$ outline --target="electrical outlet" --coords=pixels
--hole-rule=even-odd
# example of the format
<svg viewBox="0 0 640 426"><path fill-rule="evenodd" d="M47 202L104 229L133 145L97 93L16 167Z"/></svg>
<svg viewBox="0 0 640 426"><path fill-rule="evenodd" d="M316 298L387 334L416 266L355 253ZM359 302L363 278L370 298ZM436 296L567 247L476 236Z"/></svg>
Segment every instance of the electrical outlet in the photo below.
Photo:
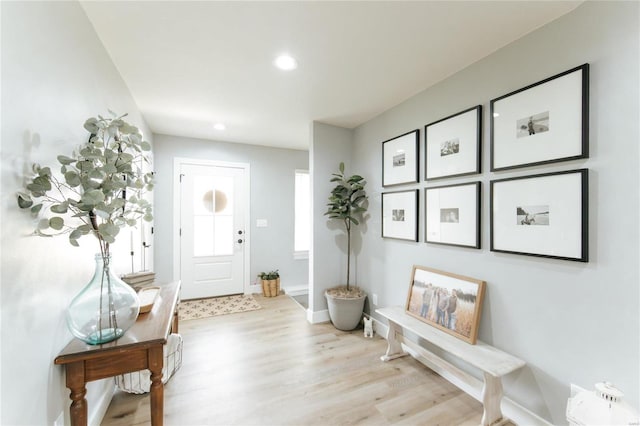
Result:
<svg viewBox="0 0 640 426"><path fill-rule="evenodd" d="M378 298L377 294L373 293L375 294L372 294L372 301L373 305L377 306L378 304Z"/></svg>

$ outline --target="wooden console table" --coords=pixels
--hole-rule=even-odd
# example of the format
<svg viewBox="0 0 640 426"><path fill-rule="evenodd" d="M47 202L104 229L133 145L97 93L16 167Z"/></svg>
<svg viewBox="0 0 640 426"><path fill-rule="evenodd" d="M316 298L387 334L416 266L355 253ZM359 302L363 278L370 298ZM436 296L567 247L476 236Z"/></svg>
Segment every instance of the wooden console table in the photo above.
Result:
<svg viewBox="0 0 640 426"><path fill-rule="evenodd" d="M66 384L70 391L71 404L70 408L71 426L87 425L87 402L85 398L87 382L98 380L149 368L151 374L150 405L152 425L161 426L163 422L163 402L164 392L162 380L162 372L164 359L163 348L171 331L177 332L178 326L177 306L180 283L175 282L168 284L160 285L161 289L150 312L144 314L140 314L135 324L119 339L102 345L89 345L77 339L70 342L55 359L55 364L66 366Z"/></svg>

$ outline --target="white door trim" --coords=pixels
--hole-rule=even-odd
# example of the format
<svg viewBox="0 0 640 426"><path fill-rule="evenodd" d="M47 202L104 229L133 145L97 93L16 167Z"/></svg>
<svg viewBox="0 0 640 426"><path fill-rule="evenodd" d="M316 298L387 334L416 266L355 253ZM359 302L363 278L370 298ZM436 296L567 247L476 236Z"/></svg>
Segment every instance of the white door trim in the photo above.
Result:
<svg viewBox="0 0 640 426"><path fill-rule="evenodd" d="M241 168L245 171L244 187L243 189L245 196L245 205L244 220L245 224L244 235L244 279L243 288L245 294L251 293L250 288L251 284L250 269L250 247L251 239L250 230L251 226L250 217L250 163L245 163L227 162L211 160L207 160L179 157L174 157L173 174L174 185L173 188L173 255L173 281L180 280L180 191L180 168L182 164L209 166Z"/></svg>

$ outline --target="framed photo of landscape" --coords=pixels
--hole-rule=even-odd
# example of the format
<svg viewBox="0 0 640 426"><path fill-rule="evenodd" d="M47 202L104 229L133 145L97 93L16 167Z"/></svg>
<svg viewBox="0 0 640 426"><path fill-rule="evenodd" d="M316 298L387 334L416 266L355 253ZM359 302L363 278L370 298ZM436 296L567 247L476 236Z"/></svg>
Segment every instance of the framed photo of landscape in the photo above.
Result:
<svg viewBox="0 0 640 426"><path fill-rule="evenodd" d="M486 283L484 281L426 267L414 265L405 309L408 314L471 344L475 344L477 340L477 335Z"/></svg>
<svg viewBox="0 0 640 426"><path fill-rule="evenodd" d="M409 183L417 183L419 180L418 173L419 129L417 129L386 141L382 143L382 166L383 170L382 185L384 187Z"/></svg>
<svg viewBox="0 0 640 426"><path fill-rule="evenodd" d="M425 126L425 180L430 180L481 173L481 138L482 106L479 105L429 124Z"/></svg>
<svg viewBox="0 0 640 426"><path fill-rule="evenodd" d="M382 193L382 237L413 241L418 241L418 204L419 190L412 190Z"/></svg>
<svg viewBox="0 0 640 426"><path fill-rule="evenodd" d="M430 243L475 248L479 249L481 244L480 234L481 230L480 223L480 204L481 182L425 188L426 233L426 242Z"/></svg>
<svg viewBox="0 0 640 426"><path fill-rule="evenodd" d="M519 254L584 262L588 262L588 169L578 169L574 170L490 181L491 198L490 209L491 216L490 237L491 251Z"/></svg>
<svg viewBox="0 0 640 426"><path fill-rule="evenodd" d="M496 171L589 157L589 64L585 64L564 72L490 101L491 129L491 171Z"/></svg>

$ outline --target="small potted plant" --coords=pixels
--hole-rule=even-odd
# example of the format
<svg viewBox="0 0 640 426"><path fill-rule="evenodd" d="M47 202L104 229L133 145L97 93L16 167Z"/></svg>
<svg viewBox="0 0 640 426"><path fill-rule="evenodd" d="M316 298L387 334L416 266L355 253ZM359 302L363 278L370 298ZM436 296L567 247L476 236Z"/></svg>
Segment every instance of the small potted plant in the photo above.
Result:
<svg viewBox="0 0 640 426"><path fill-rule="evenodd" d="M277 269L269 272L262 272L258 275L262 282L263 296L268 297L274 297L279 295L280 291L280 277Z"/></svg>
<svg viewBox="0 0 640 426"><path fill-rule="evenodd" d="M347 331L355 329L360 322L366 297L365 292L358 287L350 285L351 232L353 226L359 225L363 215L366 211L365 203L367 199L365 189L366 182L363 177L356 175L346 177L344 163L339 164L339 173L332 174L331 182L336 182L336 186L332 191L327 204L328 208L325 214L331 219L338 220L343 223L347 238L347 262L346 285L337 286L326 290L325 295L327 300L330 319L336 328Z"/></svg>

